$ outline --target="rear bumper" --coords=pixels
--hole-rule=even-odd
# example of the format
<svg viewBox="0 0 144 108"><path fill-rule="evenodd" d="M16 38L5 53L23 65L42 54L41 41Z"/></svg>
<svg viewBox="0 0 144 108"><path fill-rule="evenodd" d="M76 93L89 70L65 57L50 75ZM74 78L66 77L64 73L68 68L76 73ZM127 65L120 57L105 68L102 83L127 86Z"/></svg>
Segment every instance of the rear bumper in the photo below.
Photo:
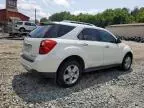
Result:
<svg viewBox="0 0 144 108"><path fill-rule="evenodd" d="M52 77L52 78L56 76L57 69L58 69L59 63L56 59L55 61L53 57L52 59L52 57L47 60L46 59L45 57L40 56L36 58L36 59L32 61L28 60L22 56L21 57L21 63L26 70L32 72L36 72L41 73L47 75L47 77Z"/></svg>
<svg viewBox="0 0 144 108"><path fill-rule="evenodd" d="M41 75L47 78L56 78L56 72L49 72L51 73L47 72L48 73L44 72L39 72L35 70L30 70L29 72L35 73L36 74Z"/></svg>

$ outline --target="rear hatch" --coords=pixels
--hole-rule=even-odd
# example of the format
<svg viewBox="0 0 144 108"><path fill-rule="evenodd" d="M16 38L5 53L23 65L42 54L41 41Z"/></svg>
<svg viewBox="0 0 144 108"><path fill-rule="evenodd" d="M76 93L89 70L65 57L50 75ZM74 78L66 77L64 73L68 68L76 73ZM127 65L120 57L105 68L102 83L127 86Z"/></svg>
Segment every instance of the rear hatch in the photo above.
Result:
<svg viewBox="0 0 144 108"><path fill-rule="evenodd" d="M23 55L28 58L28 59L33 60L36 58L39 53L39 50L41 42L44 40L52 39L60 37L68 33L76 27L71 26L56 24L52 23L54 24L49 24L44 26L40 26L38 27L34 30L24 39L23 46Z"/></svg>

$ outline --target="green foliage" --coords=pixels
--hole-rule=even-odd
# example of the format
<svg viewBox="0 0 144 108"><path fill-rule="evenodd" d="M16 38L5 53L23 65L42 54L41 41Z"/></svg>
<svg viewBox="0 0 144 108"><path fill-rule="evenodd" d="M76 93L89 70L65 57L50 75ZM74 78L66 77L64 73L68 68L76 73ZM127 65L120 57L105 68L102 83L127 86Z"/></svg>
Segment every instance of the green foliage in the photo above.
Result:
<svg viewBox="0 0 144 108"><path fill-rule="evenodd" d="M144 21L144 8L140 8L140 9L136 15L136 21L140 23L143 23Z"/></svg>
<svg viewBox="0 0 144 108"><path fill-rule="evenodd" d="M49 20L54 21L60 21L70 19L72 15L68 12L60 12L62 13L57 13L52 15L52 16L49 17Z"/></svg>
<svg viewBox="0 0 144 108"><path fill-rule="evenodd" d="M40 23L44 22L48 22L48 19L44 17L45 18L42 18L40 19Z"/></svg>
<svg viewBox="0 0 144 108"><path fill-rule="evenodd" d="M105 27L109 25L116 24L124 24L136 22L144 22L144 8L140 8L140 9L136 7L137 8L133 8L135 9L131 11L127 8L108 9L106 10L101 13L97 13L96 15L84 14L80 13L79 15L73 15L69 13L71 12L66 12L66 11L64 12L56 13L49 17L50 22L51 21L55 21L70 20L85 22L94 24L94 25L102 27Z"/></svg>

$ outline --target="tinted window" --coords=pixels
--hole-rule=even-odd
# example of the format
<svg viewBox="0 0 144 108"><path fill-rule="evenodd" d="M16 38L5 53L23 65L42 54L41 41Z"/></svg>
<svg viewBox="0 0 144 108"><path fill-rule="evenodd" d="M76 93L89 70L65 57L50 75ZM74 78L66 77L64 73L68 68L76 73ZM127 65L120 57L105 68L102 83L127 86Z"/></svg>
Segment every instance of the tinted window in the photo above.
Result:
<svg viewBox="0 0 144 108"><path fill-rule="evenodd" d="M83 40L84 40L83 33L81 31L79 35L78 34L78 39Z"/></svg>
<svg viewBox="0 0 144 108"><path fill-rule="evenodd" d="M71 26L62 25L54 24L48 24L50 25L40 26L38 27L29 34L31 36L29 37L36 38L55 38L60 37L66 34L75 28Z"/></svg>
<svg viewBox="0 0 144 108"><path fill-rule="evenodd" d="M102 30L99 30L99 34L101 39L101 41L106 42L108 42L115 43L115 39L111 34L106 31Z"/></svg>
<svg viewBox="0 0 144 108"><path fill-rule="evenodd" d="M31 23L27 22L25 22L25 25L30 26L31 26Z"/></svg>
<svg viewBox="0 0 144 108"><path fill-rule="evenodd" d="M16 25L22 25L24 23L22 22L17 22Z"/></svg>
<svg viewBox="0 0 144 108"><path fill-rule="evenodd" d="M31 26L37 26L33 23L31 23Z"/></svg>
<svg viewBox="0 0 144 108"><path fill-rule="evenodd" d="M62 36L66 34L75 28L72 26L60 25L59 28L58 33L58 37Z"/></svg>
<svg viewBox="0 0 144 108"><path fill-rule="evenodd" d="M79 34L78 38L81 40L85 40L98 41L100 40L99 36L99 32L95 29L87 29L89 28L85 29Z"/></svg>
<svg viewBox="0 0 144 108"><path fill-rule="evenodd" d="M45 38L54 38L59 37L58 34L59 25L48 25L47 28L48 26L47 31L45 34Z"/></svg>
<svg viewBox="0 0 144 108"><path fill-rule="evenodd" d="M29 37L34 38L43 38L44 37L46 33L49 28L49 27L42 26L44 27L40 26L42 27L38 27L29 34Z"/></svg>

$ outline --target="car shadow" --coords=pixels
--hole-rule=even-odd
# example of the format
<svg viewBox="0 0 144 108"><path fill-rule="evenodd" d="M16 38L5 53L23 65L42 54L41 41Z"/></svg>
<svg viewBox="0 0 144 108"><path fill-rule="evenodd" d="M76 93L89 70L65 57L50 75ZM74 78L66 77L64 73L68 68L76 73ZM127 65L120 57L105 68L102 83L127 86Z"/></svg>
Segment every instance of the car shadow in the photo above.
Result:
<svg viewBox="0 0 144 108"><path fill-rule="evenodd" d="M76 85L72 87L68 88L62 88L56 85L55 81L52 79L45 78L39 74L33 73L24 73L17 75L14 76L12 83L13 89L19 97L23 99L25 102L32 103L48 101L54 100L56 99L65 97L73 93L78 92L85 89L93 86L98 87L99 87L103 84L109 82L107 81L115 80L117 81L119 76L122 75L127 74L133 71L132 69L128 71L124 72L125 71L120 71L114 68L110 69L104 70L101 70L96 72L84 73L81 78L80 82Z"/></svg>
<svg viewBox="0 0 144 108"><path fill-rule="evenodd" d="M6 36L4 37L0 37L0 39L1 39L14 40L23 40L25 36Z"/></svg>
<svg viewBox="0 0 144 108"><path fill-rule="evenodd" d="M12 37L14 36L8 36L10 37L6 37L5 39L10 40L23 40L25 38L23 37L18 36Z"/></svg>

